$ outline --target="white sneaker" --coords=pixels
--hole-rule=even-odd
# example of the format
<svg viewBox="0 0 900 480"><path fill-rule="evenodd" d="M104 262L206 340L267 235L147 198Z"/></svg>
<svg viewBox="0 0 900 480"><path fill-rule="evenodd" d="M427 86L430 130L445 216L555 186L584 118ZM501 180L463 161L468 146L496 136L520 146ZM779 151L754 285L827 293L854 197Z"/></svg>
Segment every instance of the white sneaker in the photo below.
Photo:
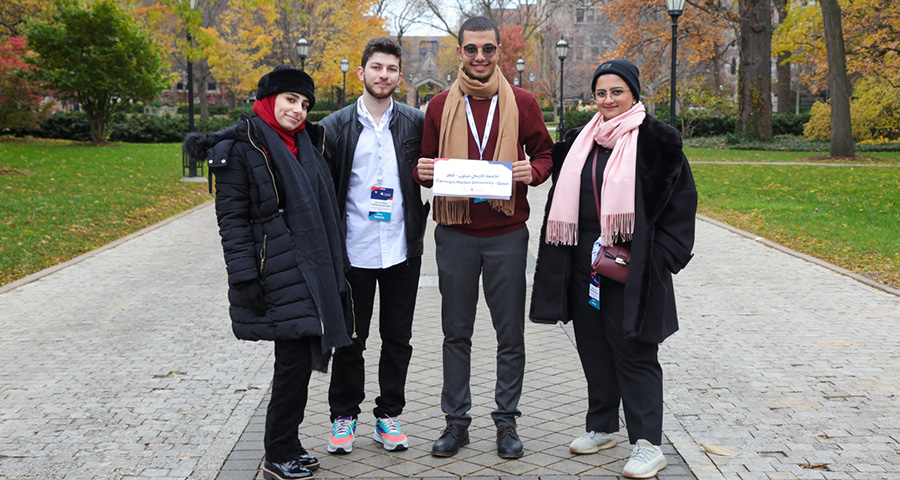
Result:
<svg viewBox="0 0 900 480"><path fill-rule="evenodd" d="M630 458L624 468L624 476L630 478L650 478L656 476L658 472L667 466L667 462L663 454L658 447L643 439L639 439L636 443Z"/></svg>
<svg viewBox="0 0 900 480"><path fill-rule="evenodd" d="M590 454L598 452L600 450L612 448L618 444L614 434L590 431L583 434L572 441L569 448L571 453L580 454Z"/></svg>

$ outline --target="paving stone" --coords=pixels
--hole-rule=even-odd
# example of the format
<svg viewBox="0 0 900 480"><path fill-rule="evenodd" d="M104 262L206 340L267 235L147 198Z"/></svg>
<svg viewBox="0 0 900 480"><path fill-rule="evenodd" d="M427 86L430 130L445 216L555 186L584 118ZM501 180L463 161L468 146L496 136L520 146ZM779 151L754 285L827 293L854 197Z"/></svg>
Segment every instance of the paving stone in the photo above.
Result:
<svg viewBox="0 0 900 480"><path fill-rule="evenodd" d="M0 293L0 439L0 480L30 478L257 479L272 362L271 343L236 341L230 331L226 298L226 278L212 206L208 205L35 281ZM893 372L900 370L900 357L888 355L900 341L900 298L707 221L698 221L694 260L674 279L682 328L660 346L665 391L664 448L669 464L659 478L800 479L896 479L900 467L900 384ZM362 404L360 447L344 459L328 455L323 447L330 428L327 403L328 375L314 375L300 441L323 462L317 478L435 478L508 477L618 478L630 451L622 421L619 446L599 455L572 456L566 445L584 429L585 387L570 327L526 324L526 371L519 426L527 454L519 462L497 458L492 421L495 341L485 304L479 303L473 355L471 444L450 460L430 457L430 446L445 424L440 410L441 370L440 298L429 232L415 321L407 407L401 419L412 444L408 452L389 454L371 440L371 416L377 376L374 359L381 342L374 334L367 349L367 400ZM699 444L718 445L740 454L739 458L708 455ZM536 256L540 214L529 220L531 257ZM528 189L531 205L543 205L546 187Z"/></svg>

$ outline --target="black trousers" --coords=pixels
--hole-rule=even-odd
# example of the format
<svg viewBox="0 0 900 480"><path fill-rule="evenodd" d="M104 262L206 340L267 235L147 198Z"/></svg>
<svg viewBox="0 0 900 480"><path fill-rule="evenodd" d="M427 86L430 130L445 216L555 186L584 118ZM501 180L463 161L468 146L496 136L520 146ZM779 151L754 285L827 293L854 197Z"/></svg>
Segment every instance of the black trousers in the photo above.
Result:
<svg viewBox="0 0 900 480"><path fill-rule="evenodd" d="M374 306L376 283L380 294L379 331L382 342L379 360L378 379L380 390L373 413L376 418L400 416L405 405L405 386L412 349L410 342L422 257L413 257L404 262L385 269L373 269L351 268L347 275L352 291L356 337L351 345L336 350L333 357L331 381L329 391L329 401L332 423L336 417L357 417L361 411L360 405L365 398L365 367L363 355L369 335Z"/></svg>
<svg viewBox="0 0 900 480"><path fill-rule="evenodd" d="M278 340L274 342L275 354L274 373L265 424L264 442L266 459L272 462L283 463L293 459L305 451L302 447L298 437L298 428L303 419L308 396L308 386L311 375L311 348L320 348L320 337L310 337L297 340Z"/></svg>
<svg viewBox="0 0 900 480"><path fill-rule="evenodd" d="M574 330L578 351L588 385L588 409L586 417L586 431L613 433L619 430L618 408L621 400L624 412L627 431L631 444L642 438L656 445L660 445L662 434L663 387L662 369L658 361L658 344L639 342L625 339L622 327L624 312L624 286L605 277L600 280L600 310L588 304L590 280L591 247L599 232L585 232L579 235L578 245L573 248L573 266L569 289L569 307L573 315Z"/></svg>

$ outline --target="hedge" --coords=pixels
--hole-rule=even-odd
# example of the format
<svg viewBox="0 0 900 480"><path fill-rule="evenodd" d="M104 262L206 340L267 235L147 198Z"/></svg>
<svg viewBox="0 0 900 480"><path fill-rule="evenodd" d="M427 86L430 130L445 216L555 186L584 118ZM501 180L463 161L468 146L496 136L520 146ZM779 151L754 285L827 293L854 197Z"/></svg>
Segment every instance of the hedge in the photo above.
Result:
<svg viewBox="0 0 900 480"><path fill-rule="evenodd" d="M188 121L185 115L156 117L142 114L128 114L120 113L113 116L109 128L109 140L113 142L144 143L176 143L182 141L188 129ZM40 122L38 129L22 129L10 131L12 135L20 137L34 137L70 140L82 142L91 142L90 126L84 112L57 112ZM242 113L250 113L250 108L233 110L234 116L212 116L207 120L202 120L195 116L195 131L208 133L217 131L234 125L238 116ZM311 111L307 118L313 122L319 121L330 113L330 111Z"/></svg>
<svg viewBox="0 0 900 480"><path fill-rule="evenodd" d="M704 137L734 134L738 128L737 118L719 116L693 117L690 132L692 137ZM809 113L802 113L798 115L791 113L773 115L773 135L802 135L805 124L809 121L810 117ZM567 129L576 128L585 124L593 117L594 112L573 111L565 113L563 120ZM662 111L658 109L655 117L664 123L668 123L668 110ZM681 115L675 115L676 127L680 132L683 126Z"/></svg>

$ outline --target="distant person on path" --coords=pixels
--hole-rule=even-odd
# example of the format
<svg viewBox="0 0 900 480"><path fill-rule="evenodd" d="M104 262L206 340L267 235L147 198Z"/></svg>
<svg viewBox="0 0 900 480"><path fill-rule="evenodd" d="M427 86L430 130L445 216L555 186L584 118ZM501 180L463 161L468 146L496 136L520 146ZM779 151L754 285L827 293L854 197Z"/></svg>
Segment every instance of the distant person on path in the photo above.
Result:
<svg viewBox="0 0 900 480"><path fill-rule="evenodd" d="M380 395L376 398L374 439L390 451L405 450L410 445L397 420L405 405L405 386L412 350L410 345L428 208L421 200L421 187L414 181L412 173L419 155L424 117L424 112L394 101L391 96L400 82L401 47L392 38L382 37L370 40L364 49L357 74L364 87L363 95L355 103L329 115L319 123L325 130L324 156L334 178L341 219L346 225L346 245L351 267L347 274L352 290L356 334L351 345L335 350L329 394L332 428L327 448L330 453L344 454L352 451L361 404L365 397L365 368L363 355L369 334L377 284L380 301L378 328L382 342L378 376Z"/></svg>
<svg viewBox="0 0 900 480"><path fill-rule="evenodd" d="M326 371L331 349L351 344L352 315L345 273L347 262L338 207L331 176L321 152L322 130L305 120L315 101L313 81L306 73L281 64L259 80L253 116L242 116L236 126L210 135L190 134L185 142L185 150L195 158L205 158L215 176L217 216L228 275L230 312L234 334L241 340L274 340L275 364L264 434L265 456L263 475L266 479L299 479L311 477L320 463L300 445L297 430L303 419L311 370Z"/></svg>
<svg viewBox="0 0 900 480"><path fill-rule="evenodd" d="M650 478L667 465L659 446L662 439L663 385L662 370L658 360L658 344L678 329L672 277L689 262L694 241L697 194L678 131L646 114L640 99L639 69L628 60L612 60L602 63L593 74L591 88L599 111L584 128L567 131L565 141L553 147L554 185L549 194L539 250L530 313L531 321L549 323L573 321L577 346L588 387L587 431L570 444L571 453L588 454L616 446L619 427L618 408L622 401L629 440L635 446L623 474L631 478ZM624 284L592 272L592 253L602 245L630 248L627 278Z"/></svg>
<svg viewBox="0 0 900 480"><path fill-rule="evenodd" d="M516 417L521 415L518 405L522 390L525 362L524 329L525 279L528 233L525 223L530 214L526 194L529 185L539 185L550 176L552 140L543 122L540 107L532 93L510 85L498 67L501 47L498 29L491 20L476 16L463 23L459 30L457 51L460 62L457 78L450 89L435 96L427 107L421 155L416 171L416 180L430 188L433 182L434 157L509 162L513 165L513 191L509 200L456 197L434 197L436 257L442 301L443 355L443 386L441 402L447 425L432 448L432 456L450 457L469 442L471 396L470 389L471 348L480 276L497 338L497 376L495 392L496 409L491 413L497 432L497 454L503 458L520 458L525 451L516 431Z"/></svg>

